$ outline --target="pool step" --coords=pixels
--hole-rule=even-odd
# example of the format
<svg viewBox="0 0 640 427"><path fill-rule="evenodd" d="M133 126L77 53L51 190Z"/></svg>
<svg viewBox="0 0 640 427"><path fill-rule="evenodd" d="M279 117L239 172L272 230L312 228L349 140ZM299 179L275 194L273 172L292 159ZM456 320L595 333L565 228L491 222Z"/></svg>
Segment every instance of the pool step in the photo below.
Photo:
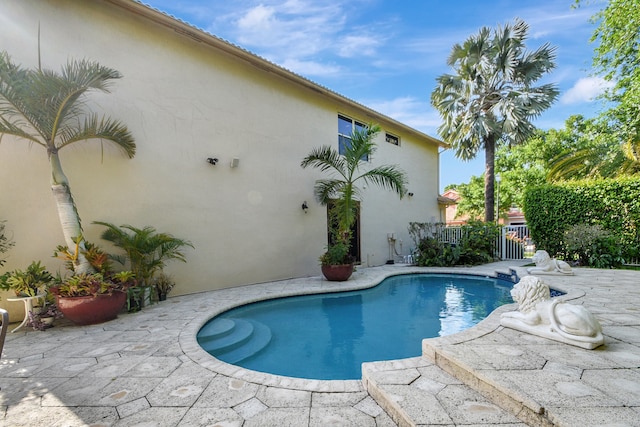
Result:
<svg viewBox="0 0 640 427"><path fill-rule="evenodd" d="M198 334L198 341L205 350L214 356L227 363L238 363L256 354L269 344L272 338L272 334L270 328L263 324L252 320L238 319L217 319L205 326Z"/></svg>

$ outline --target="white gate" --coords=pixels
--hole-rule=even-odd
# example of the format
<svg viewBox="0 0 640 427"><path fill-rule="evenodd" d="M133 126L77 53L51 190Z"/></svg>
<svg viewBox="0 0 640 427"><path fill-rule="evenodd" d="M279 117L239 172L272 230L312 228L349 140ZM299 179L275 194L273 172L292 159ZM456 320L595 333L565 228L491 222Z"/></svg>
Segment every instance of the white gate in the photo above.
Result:
<svg viewBox="0 0 640 427"><path fill-rule="evenodd" d="M496 245L496 255L502 260L516 260L530 258L535 251L535 245L531 238L529 228L525 225L511 225L502 227L500 235L497 240Z"/></svg>
<svg viewBox="0 0 640 427"><path fill-rule="evenodd" d="M518 260L532 257L535 250L535 245L532 240L527 225L510 225L500 228L500 234L496 241L496 256L502 260ZM459 227L444 227L439 230L437 236L441 242L453 244L457 244L462 235L462 229Z"/></svg>

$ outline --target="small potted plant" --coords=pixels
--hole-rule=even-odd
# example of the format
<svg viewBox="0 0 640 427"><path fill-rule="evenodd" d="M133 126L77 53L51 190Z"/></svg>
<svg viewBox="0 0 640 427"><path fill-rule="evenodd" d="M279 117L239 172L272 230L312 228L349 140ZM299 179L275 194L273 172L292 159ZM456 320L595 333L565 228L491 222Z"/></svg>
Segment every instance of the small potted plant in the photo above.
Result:
<svg viewBox="0 0 640 427"><path fill-rule="evenodd" d="M40 295L44 295L48 287L54 280L54 278L39 261L33 261L25 270L17 269L13 271L7 272L0 276L0 289L7 290L13 290L17 297L34 297Z"/></svg>
<svg viewBox="0 0 640 427"><path fill-rule="evenodd" d="M55 303L48 303L44 307L39 310L30 311L28 314L29 319L26 326L31 326L34 330L38 330L43 331L53 326L54 319L58 319L63 317L62 312L58 308Z"/></svg>
<svg viewBox="0 0 640 427"><path fill-rule="evenodd" d="M153 282L158 296L158 300L162 301L166 300L168 293L172 290L175 285L175 282L171 276L161 272L154 278Z"/></svg>
<svg viewBox="0 0 640 427"><path fill-rule="evenodd" d="M323 275L330 281L347 281L353 273L354 263L353 257L349 254L349 247L339 240L338 242L328 246L326 251L320 258L321 267Z"/></svg>

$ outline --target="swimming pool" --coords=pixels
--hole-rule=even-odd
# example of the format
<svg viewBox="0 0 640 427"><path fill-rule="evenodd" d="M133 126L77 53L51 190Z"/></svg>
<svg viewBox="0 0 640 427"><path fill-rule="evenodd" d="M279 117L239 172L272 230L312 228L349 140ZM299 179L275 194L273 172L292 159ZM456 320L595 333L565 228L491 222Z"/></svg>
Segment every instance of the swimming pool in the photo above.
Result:
<svg viewBox="0 0 640 427"><path fill-rule="evenodd" d="M244 305L225 312L212 319L201 328L197 335L198 343L208 352L222 361L256 371L293 377L313 379L360 379L362 362L407 358L421 355L421 339L452 334L466 329L482 320L498 306L512 302L509 292L513 283L491 277L429 273L391 276L376 286L365 290L281 298Z"/></svg>

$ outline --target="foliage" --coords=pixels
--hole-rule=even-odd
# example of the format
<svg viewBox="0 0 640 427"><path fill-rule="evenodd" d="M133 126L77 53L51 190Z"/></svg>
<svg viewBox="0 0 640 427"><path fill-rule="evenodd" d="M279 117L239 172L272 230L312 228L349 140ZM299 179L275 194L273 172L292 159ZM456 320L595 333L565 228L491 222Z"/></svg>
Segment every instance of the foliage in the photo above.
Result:
<svg viewBox="0 0 640 427"><path fill-rule="evenodd" d="M593 64L597 72L615 85L604 95L607 100L612 101L615 105L604 114L607 120L613 123L616 131L616 139L627 143L631 142L637 145L640 138L640 64L638 55L640 50L640 10L637 0L609 0L604 8L592 18L597 25L590 41L597 42L594 52ZM585 0L577 0L577 5Z"/></svg>
<svg viewBox="0 0 640 427"><path fill-rule="evenodd" d="M332 204L331 215L331 229L335 220L336 226L332 231L343 247L337 248L335 255L329 255L324 259L335 259L337 254L346 247L348 252L350 243L351 229L356 219L357 202L361 200L361 191L357 184L368 185L374 185L394 191L402 198L406 192L407 179L405 172L396 166L390 165L384 165L370 168L368 161L364 160L372 157L376 150L375 137L380 131L380 127L376 125L369 125L366 129L354 131L351 136L351 144L346 144L344 155L340 155L337 150L329 146L325 146L313 149L301 162L301 168L312 167L329 174L329 178L317 180L315 186L315 197L323 205Z"/></svg>
<svg viewBox="0 0 640 427"><path fill-rule="evenodd" d="M438 233L424 236L419 243L416 264L422 266L443 266L466 265L476 265L494 261L496 240L500 232L499 228L496 224L477 221L470 221L468 224L461 226L461 239L456 243L442 242Z"/></svg>
<svg viewBox="0 0 640 427"><path fill-rule="evenodd" d="M59 73L39 68L27 69L13 63L6 51L0 51L0 136L8 135L45 148L51 168L52 189L57 205L64 238L68 247L74 247L82 232L80 220L71 192L69 182L63 171L59 153L61 149L83 141L95 139L110 142L120 148L130 158L134 156L136 147L132 136L125 126L119 122L90 112L86 105L85 96L92 91L108 92L111 81L121 78L120 72L94 62L83 60L79 61L69 60ZM75 257L76 269L87 273L91 268L81 253Z"/></svg>
<svg viewBox="0 0 640 427"><path fill-rule="evenodd" d="M82 273L71 276L63 281L55 290L58 296L67 297L92 296L110 294L116 291L126 292L130 287L135 286L135 281L131 280L120 280L115 277L106 277L101 273Z"/></svg>
<svg viewBox="0 0 640 427"><path fill-rule="evenodd" d="M416 249L422 240L428 237L432 237L437 235L446 225L445 223L432 223L410 222L408 228L408 234L412 239L414 243Z"/></svg>
<svg viewBox="0 0 640 427"><path fill-rule="evenodd" d="M0 221L0 254L6 253L10 248L14 246L15 242L11 238L6 235L5 228L5 221ZM4 258L0 258L0 267L2 267L6 261Z"/></svg>
<svg viewBox="0 0 640 427"><path fill-rule="evenodd" d="M111 274L113 271L113 266L109 256L101 247L85 240L83 242L84 249L80 248L79 239L74 251L70 251L68 247L64 245L58 245L52 257L63 260L65 268L73 273L77 273L75 259L79 253L83 254L94 270L105 275Z"/></svg>
<svg viewBox="0 0 640 427"><path fill-rule="evenodd" d="M156 289L159 294L167 294L175 287L176 283L170 275L163 273L159 273L153 280L153 285Z"/></svg>
<svg viewBox="0 0 640 427"><path fill-rule="evenodd" d="M550 159L548 175L549 180L553 181L582 179L613 178L621 176L630 175L640 172L640 140L634 143L628 142L622 143L617 139L614 125L605 118L601 118L578 121L568 139L578 142L573 144L567 144L563 151Z"/></svg>
<svg viewBox="0 0 640 427"><path fill-rule="evenodd" d="M7 290L13 290L17 296L35 296L39 294L43 294L54 282L54 278L39 261L33 261L25 270L17 269L13 271L7 272L0 276L0 289Z"/></svg>
<svg viewBox="0 0 640 427"><path fill-rule="evenodd" d="M349 264L355 262L349 251L349 247L341 241L335 241L333 244L328 246L326 252L318 259L322 265L340 265Z"/></svg>
<svg viewBox="0 0 640 427"><path fill-rule="evenodd" d="M476 265L495 261L495 244L500 232L499 227L492 223L487 223L479 221L470 221L462 227L462 237L457 247L459 257L456 263L466 265Z"/></svg>
<svg viewBox="0 0 640 427"><path fill-rule="evenodd" d="M437 86L431 95L431 103L439 112L444 122L438 129L440 136L453 146L457 157L466 160L473 159L481 148L485 150L485 221L492 222L494 218L495 148L501 144L520 144L533 133L534 127L531 121L549 107L558 96L558 90L554 84L533 85L555 66L555 50L547 43L533 51L527 51L524 43L528 36L529 26L523 21L518 19L511 25L506 25L493 30L483 27L477 34L470 37L461 45L455 44L447 61L456 71L456 75L446 74L437 78Z"/></svg>
<svg viewBox="0 0 640 427"><path fill-rule="evenodd" d="M59 319L63 317L62 313L55 304L49 304L41 309L41 311L33 310L28 312L28 319L27 326L31 326L35 330L43 331L52 325L42 320L48 318Z"/></svg>
<svg viewBox="0 0 640 427"><path fill-rule="evenodd" d="M571 227L565 232L564 239L566 246L568 260L576 260L580 265L598 268L616 268L621 266L624 262L621 246L618 238L598 224L592 225L580 224Z"/></svg>
<svg viewBox="0 0 640 427"><path fill-rule="evenodd" d="M175 237L170 234L157 232L155 228L150 226L139 228L129 225L116 226L110 223L97 221L93 223L102 225L108 228L102 233L101 238L112 243L124 251L124 256L111 256L124 266L128 261L131 270L139 281L141 286L147 286L151 284L155 275L163 270L169 260L187 261L182 249L187 246L193 248L193 244L190 241Z"/></svg>
<svg viewBox="0 0 640 427"><path fill-rule="evenodd" d="M456 264L459 257L459 255L455 249L451 244L442 242L435 237L425 237L418 243L418 255L415 263L420 266L451 266Z"/></svg>
<svg viewBox="0 0 640 427"><path fill-rule="evenodd" d="M498 204L502 216L512 206L522 207L525 188L547 184L554 180L569 179L580 179L605 175L619 166L622 155L619 143L611 137L612 129L605 123L596 119L586 119L580 115L575 115L566 119L563 129L538 130L525 143L509 147L505 145L496 148L495 174L500 176L499 190L496 194L499 199ZM458 206L458 213L476 217L484 214L484 192L482 180L484 175L480 177L473 176L468 183L449 186L454 188L462 195ZM572 168L567 163L560 165L561 160L576 155L576 160ZM577 161L578 153L591 153L594 154Z"/></svg>
<svg viewBox="0 0 640 427"><path fill-rule="evenodd" d="M598 225L620 239L623 258L631 258L637 249L640 238L640 179L626 178L624 179L569 182L555 185L547 185L526 189L523 208L532 237L538 248L546 250L552 256L566 257L568 253L567 245L564 240L565 232L577 224Z"/></svg>

